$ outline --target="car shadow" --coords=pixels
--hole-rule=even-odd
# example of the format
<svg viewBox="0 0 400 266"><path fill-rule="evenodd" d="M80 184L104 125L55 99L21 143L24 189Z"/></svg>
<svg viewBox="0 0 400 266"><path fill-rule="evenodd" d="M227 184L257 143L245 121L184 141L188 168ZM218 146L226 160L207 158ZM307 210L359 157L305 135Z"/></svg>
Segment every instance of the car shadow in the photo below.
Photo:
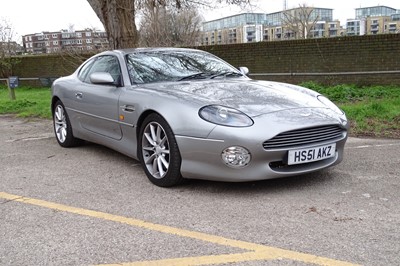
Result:
<svg viewBox="0 0 400 266"><path fill-rule="evenodd" d="M334 180L337 175L335 172L330 169L326 169L316 172L295 176L258 181L238 182L224 182L203 180L191 179L185 179L183 183L173 187L159 189L164 189L175 190L179 192L214 193L235 193L233 194L242 193L271 193L298 190L314 190L320 187L325 187L334 184ZM138 166L137 170L142 172L145 176L143 169L141 169L140 162L104 146L88 142L85 142L85 144L77 148L86 150L97 154L100 156L106 155L111 156L117 161L124 164L126 163L131 166L133 164ZM150 181L146 180L151 185Z"/></svg>
<svg viewBox="0 0 400 266"><path fill-rule="evenodd" d="M181 185L173 189L188 191L192 190L197 192L202 191L206 193L233 193L237 194L238 192L243 193L249 193L253 194L258 192L261 193L269 193L290 191L297 190L307 190L311 189L314 190L318 187L325 187L331 184L334 184L335 174L332 170L326 169L317 172L295 176L282 178L264 180L260 181L240 182L224 182L201 180L187 180Z"/></svg>

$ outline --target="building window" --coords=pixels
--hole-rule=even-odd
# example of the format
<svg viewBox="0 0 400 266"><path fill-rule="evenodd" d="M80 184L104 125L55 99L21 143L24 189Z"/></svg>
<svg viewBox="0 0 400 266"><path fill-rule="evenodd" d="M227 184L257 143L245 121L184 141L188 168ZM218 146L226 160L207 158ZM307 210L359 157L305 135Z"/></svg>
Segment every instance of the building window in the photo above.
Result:
<svg viewBox="0 0 400 266"><path fill-rule="evenodd" d="M53 45L58 45L58 41L53 41Z"/></svg>
<svg viewBox="0 0 400 266"><path fill-rule="evenodd" d="M86 37L91 37L91 32L87 32L85 33Z"/></svg>
<svg viewBox="0 0 400 266"><path fill-rule="evenodd" d="M58 34L52 34L52 38L57 38L58 36Z"/></svg>

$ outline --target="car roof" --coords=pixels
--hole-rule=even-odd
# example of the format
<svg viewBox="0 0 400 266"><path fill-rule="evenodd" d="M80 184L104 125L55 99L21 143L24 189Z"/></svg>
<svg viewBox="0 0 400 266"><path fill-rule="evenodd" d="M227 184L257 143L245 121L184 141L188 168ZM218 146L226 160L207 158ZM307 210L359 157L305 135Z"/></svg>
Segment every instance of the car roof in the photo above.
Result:
<svg viewBox="0 0 400 266"><path fill-rule="evenodd" d="M114 52L124 54L134 53L147 52L180 52L178 51L185 52L191 51L193 52L197 51L198 52L205 52L197 49L185 48L164 47L150 47L148 48L134 48L122 49L118 49L114 50Z"/></svg>

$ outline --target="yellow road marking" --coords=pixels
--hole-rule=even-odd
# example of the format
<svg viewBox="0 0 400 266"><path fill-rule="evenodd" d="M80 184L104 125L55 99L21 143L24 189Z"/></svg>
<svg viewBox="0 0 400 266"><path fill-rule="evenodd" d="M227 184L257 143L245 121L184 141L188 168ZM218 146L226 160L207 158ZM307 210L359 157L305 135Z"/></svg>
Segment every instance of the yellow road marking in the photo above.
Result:
<svg viewBox="0 0 400 266"><path fill-rule="evenodd" d="M150 230L178 236L199 240L220 245L243 249L250 252L241 253L195 257L178 258L150 261L145 261L129 263L120 263L114 265L130 265L134 266L147 265L202 265L228 263L263 260L269 260L286 259L315 264L320 265L331 265L333 266L356 265L346 262L312 255L278 248L261 245L253 243L226 238L209 234L203 233L147 222L142 220L125 217L92 210L83 209L55 203L26 197L0 192L0 198L11 201L20 202L55 210L86 216L125 224Z"/></svg>

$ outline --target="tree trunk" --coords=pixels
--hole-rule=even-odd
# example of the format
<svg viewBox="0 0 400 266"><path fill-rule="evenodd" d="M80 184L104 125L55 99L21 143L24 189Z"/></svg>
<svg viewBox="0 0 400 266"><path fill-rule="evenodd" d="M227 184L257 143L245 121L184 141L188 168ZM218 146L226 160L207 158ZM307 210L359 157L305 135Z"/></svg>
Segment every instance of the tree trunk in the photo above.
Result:
<svg viewBox="0 0 400 266"><path fill-rule="evenodd" d="M131 48L138 47L139 39L137 28L135 22L135 15L136 7L146 4L145 0L87 0L90 5L102 23L107 33L109 44L111 49ZM152 3L153 7L156 5L166 6L168 3L172 3L178 10L184 6L188 7L197 5L210 6L213 1L214 0L150 0L147 3ZM244 5L249 4L251 0L217 0L217 3L222 3L240 5Z"/></svg>
<svg viewBox="0 0 400 266"><path fill-rule="evenodd" d="M138 46L138 33L135 22L135 1L131 0L87 0L90 5L102 23L107 33L110 49L114 49L133 48Z"/></svg>

